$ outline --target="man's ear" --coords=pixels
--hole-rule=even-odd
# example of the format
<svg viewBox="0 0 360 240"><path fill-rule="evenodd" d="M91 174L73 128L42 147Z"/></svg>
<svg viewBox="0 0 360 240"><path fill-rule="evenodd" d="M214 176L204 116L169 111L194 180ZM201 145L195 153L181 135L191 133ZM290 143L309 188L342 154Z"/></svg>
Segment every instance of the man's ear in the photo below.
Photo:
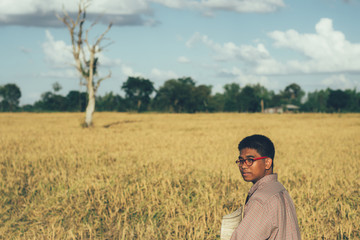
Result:
<svg viewBox="0 0 360 240"><path fill-rule="evenodd" d="M271 159L273 158L266 158L265 161L265 169L267 170L271 169L273 160Z"/></svg>

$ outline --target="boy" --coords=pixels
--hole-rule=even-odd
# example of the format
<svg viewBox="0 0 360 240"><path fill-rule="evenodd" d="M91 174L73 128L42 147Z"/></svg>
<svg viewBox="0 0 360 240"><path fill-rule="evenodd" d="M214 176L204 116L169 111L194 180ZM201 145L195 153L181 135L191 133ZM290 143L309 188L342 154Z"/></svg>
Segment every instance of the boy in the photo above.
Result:
<svg viewBox="0 0 360 240"><path fill-rule="evenodd" d="M273 172L275 149L271 140L265 136L261 135L253 135L245 138L239 143L238 148L240 152L240 156L236 162L244 180L253 184L247 196L244 208L244 217L232 235L231 240L270 239L288 240L295 239L301 239L295 208L292 200L289 194L282 184L277 181L277 174Z"/></svg>

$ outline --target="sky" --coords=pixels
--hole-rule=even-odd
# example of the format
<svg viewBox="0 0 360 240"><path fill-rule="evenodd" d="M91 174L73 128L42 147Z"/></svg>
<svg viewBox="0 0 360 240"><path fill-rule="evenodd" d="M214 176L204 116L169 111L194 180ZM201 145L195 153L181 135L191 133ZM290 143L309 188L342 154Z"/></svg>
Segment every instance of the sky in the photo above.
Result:
<svg viewBox="0 0 360 240"><path fill-rule="evenodd" d="M111 72L111 78L102 82L97 94L102 95L111 92L124 96L121 86L129 76L150 79L158 89L166 80L184 77L192 77L198 85L203 84L212 85L212 93L222 92L224 84L237 83L242 87L248 84L259 84L276 93L293 83L298 84L306 93L328 88L335 89L360 89L360 0L153 0L91 0L87 9L87 21L91 23L97 21L89 36L90 44L105 30L110 22L114 23L102 45L104 49L99 56L99 77L105 76ZM56 17L56 13L61 15L64 9L71 15L76 14L79 2L74 0L0 0L0 85L14 83L21 89L22 95L19 105L32 104L40 99L43 92L53 91L52 85L57 82L63 87L59 93L65 95L71 90L86 91L86 87L79 84L79 75L74 68L69 31Z"/></svg>

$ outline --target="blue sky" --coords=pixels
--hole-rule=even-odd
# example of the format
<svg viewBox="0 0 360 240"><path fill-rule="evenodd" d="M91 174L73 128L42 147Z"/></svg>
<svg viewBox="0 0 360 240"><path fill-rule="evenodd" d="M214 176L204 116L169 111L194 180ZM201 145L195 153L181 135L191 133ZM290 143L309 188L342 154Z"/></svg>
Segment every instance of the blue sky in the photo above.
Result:
<svg viewBox="0 0 360 240"><path fill-rule="evenodd" d="M102 82L97 95L102 95L111 91L122 96L121 86L128 76L139 76L152 80L157 88L169 79L190 76L199 84L213 85L213 93L220 92L225 84L235 82L242 86L259 83L269 89L278 92L291 83L298 83L306 93L329 87L333 89L360 89L360 0L354 0L169 0L92 0L88 12L89 21L94 20L97 16L102 15L101 21L106 24L112 20L114 24L107 36L112 43L100 55L100 75L107 75L110 69L113 77ZM40 99L41 94L52 89L52 83L59 82L63 88L60 93L65 95L71 90L87 90L79 85L79 77L72 65L69 32L55 16L55 12L60 13L63 7L70 13L77 11L77 0L0 0L0 48L1 58L0 85L15 83L19 86L22 92L21 104L31 104ZM106 29L106 25L100 23L93 30L94 37Z"/></svg>

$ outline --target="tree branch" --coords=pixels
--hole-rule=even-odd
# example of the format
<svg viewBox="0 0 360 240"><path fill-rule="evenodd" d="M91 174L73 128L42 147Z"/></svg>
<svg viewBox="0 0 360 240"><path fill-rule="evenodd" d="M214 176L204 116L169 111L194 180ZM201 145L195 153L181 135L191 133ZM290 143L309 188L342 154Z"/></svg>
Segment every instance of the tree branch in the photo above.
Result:
<svg viewBox="0 0 360 240"><path fill-rule="evenodd" d="M99 46L99 51L100 53L101 49L99 45L100 45L100 43L104 37L111 28L112 27L112 23L110 23L107 28L100 36L95 43L95 45Z"/></svg>
<svg viewBox="0 0 360 240"><path fill-rule="evenodd" d="M108 75L104 77L99 79L97 82L95 88L94 86L95 93L97 91L98 87L99 87L101 82L106 79L110 78L112 74L111 71L110 71Z"/></svg>

